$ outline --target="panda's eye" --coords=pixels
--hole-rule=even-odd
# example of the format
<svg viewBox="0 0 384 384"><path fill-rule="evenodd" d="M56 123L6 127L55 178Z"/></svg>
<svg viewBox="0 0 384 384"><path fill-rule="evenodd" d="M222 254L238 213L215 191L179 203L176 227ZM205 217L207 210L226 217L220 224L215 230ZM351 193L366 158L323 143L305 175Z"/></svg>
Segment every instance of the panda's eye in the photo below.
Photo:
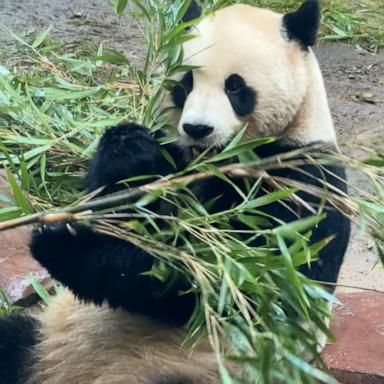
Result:
<svg viewBox="0 0 384 384"><path fill-rule="evenodd" d="M226 79L225 84L225 89L227 93L234 94L239 93L244 86L245 86L245 82L242 77L236 74L233 74Z"/></svg>
<svg viewBox="0 0 384 384"><path fill-rule="evenodd" d="M178 84L176 84L171 92L172 99L176 107L181 108L184 106L186 99L189 94L193 89L193 76L192 71L190 71L185 74Z"/></svg>
<svg viewBox="0 0 384 384"><path fill-rule="evenodd" d="M193 76L192 71L190 71L186 73L185 74L180 82L180 83L188 93L192 90L193 86Z"/></svg>
<svg viewBox="0 0 384 384"><path fill-rule="evenodd" d="M241 116L245 116L249 114L254 110L257 100L257 93L253 88L246 84L245 80L241 76L237 74L232 74L226 79L225 84L225 92L231 104L233 109L237 115Z"/></svg>

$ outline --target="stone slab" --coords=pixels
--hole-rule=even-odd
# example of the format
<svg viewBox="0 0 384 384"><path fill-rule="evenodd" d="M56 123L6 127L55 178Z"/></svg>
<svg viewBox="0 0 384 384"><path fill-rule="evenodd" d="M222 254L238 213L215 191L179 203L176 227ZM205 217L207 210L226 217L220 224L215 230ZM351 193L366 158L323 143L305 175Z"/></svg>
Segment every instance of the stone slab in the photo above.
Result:
<svg viewBox="0 0 384 384"><path fill-rule="evenodd" d="M342 305L336 307L334 320L330 328L337 339L334 343L327 345L324 351L323 356L325 362L334 376L343 384L384 384L384 294L379 293L363 292L365 293L341 294L337 298L341 301Z"/></svg>
<svg viewBox="0 0 384 384"><path fill-rule="evenodd" d="M40 282L48 287L50 283L49 275L46 270L39 265L30 255L29 249L30 235L30 228L23 227L7 231L0 232L0 287L8 296L13 303L26 299L34 293L28 274L31 273ZM9 185L6 179L4 170L0 170L0 194L7 196L11 196L9 189ZM0 201L0 208L6 205Z"/></svg>
<svg viewBox="0 0 384 384"><path fill-rule="evenodd" d="M30 255L29 249L30 231L28 228L20 228L0 233L0 288L4 290L13 303L27 298L34 293L28 274L31 273L39 281L45 285L49 283L49 276L46 270L39 265Z"/></svg>

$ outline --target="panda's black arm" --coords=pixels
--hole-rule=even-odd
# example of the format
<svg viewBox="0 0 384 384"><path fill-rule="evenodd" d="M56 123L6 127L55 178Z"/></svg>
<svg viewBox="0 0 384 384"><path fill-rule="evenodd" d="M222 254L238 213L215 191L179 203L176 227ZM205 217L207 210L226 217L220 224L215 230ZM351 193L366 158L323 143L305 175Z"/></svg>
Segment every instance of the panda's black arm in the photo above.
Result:
<svg viewBox="0 0 384 384"><path fill-rule="evenodd" d="M180 277L164 294L165 284L151 277L143 276L142 273L150 270L154 259L151 255L124 241L109 236L98 234L88 226L63 223L56 225L40 228L33 233L31 245L32 254L50 273L54 277L72 290L79 298L100 304L105 300L113 307L122 307L129 310L161 319L181 323L187 320L194 310L195 297L191 295L179 295L180 291L190 288L188 283ZM99 194L106 194L126 187L116 182L141 175L166 174L173 171L172 167L161 154L160 146L146 128L133 124L116 126L107 131L101 139L87 178L88 191L103 186L107 187ZM176 160L182 158L175 147L169 146L167 148Z"/></svg>
<svg viewBox="0 0 384 384"><path fill-rule="evenodd" d="M31 247L32 254L41 264L45 266L53 277L68 287L81 299L99 304L107 301L112 308L121 307L136 313L147 315L163 320L179 324L186 322L192 313L195 305L195 297L191 295L180 295L180 291L189 289L189 283L181 277L164 293L165 285L155 278L141 274L150 270L154 260L153 256L126 242L110 236L98 234L91 228L85 225L71 224L60 224L35 231L32 238Z"/></svg>
<svg viewBox="0 0 384 384"><path fill-rule="evenodd" d="M175 172L185 166L184 157L181 149L175 145L171 144L161 146L146 127L135 124L121 124L106 131L101 139L86 178L86 186L87 190L92 191L104 185L104 189L100 194L104 195L127 187L123 184L115 184L122 180L147 175L166 175ZM161 149L166 150L171 156L176 164L177 170L167 161L161 152ZM129 183L130 187L136 185L149 182L149 179L142 181L134 181Z"/></svg>

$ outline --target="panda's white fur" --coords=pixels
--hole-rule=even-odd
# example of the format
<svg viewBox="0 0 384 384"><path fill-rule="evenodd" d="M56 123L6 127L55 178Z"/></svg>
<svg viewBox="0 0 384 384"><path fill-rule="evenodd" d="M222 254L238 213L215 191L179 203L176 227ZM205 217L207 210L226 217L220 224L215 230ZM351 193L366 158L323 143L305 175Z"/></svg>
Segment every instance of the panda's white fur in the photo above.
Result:
<svg viewBox="0 0 384 384"><path fill-rule="evenodd" d="M184 55L186 64L199 67L193 71L193 90L187 97L181 116L177 115L175 121L183 143L189 146L197 143L183 131L183 124L202 124L215 127L215 132L206 139L205 145L223 145L247 123L248 127L246 133L249 138L272 136L285 137L287 141L303 144L318 142L336 143L336 136L328 105L323 80L317 60L312 50L304 52L296 41L287 39L284 35L282 20L283 16L271 11L250 6L238 4L225 8L206 18L191 31L197 37L184 44ZM258 91L256 109L248 116L240 119L234 112L226 95L223 91L223 80L234 73L240 73L248 85ZM202 145L200 139L198 145Z"/></svg>
<svg viewBox="0 0 384 384"><path fill-rule="evenodd" d="M187 378L192 383L217 384L219 381L216 360L208 344L203 342L196 351L183 345L187 332L183 329L170 326L143 316L130 314L123 310L112 310L108 305L98 306L79 302L69 290L62 290L40 317L42 323L40 334L41 341L34 352L37 356L37 362L34 367L33 378L26 384L157 384L180 383L184 384L183 378Z"/></svg>
<svg viewBox="0 0 384 384"><path fill-rule="evenodd" d="M305 50L293 39L287 38L282 15L266 10L246 5L234 5L218 11L202 20L191 33L198 35L184 45L185 63L199 67L193 71L194 80L193 89L186 99L183 109L173 115L174 127L179 133L181 146L222 146L247 123L246 138L273 136L281 137L283 141L303 145L319 141L337 145L322 77L317 60L311 49ZM81 302L68 290L63 290L39 318L41 324L38 343L34 349L35 361L32 374L27 384L193 384L218 384L219 379L215 357L207 342L192 350L182 344L186 335L185 329L168 325L145 316L135 315L121 309L113 310L106 304L99 306ZM239 73L251 87L257 91L257 103L252 113L241 118L235 114L223 89L223 79L234 73ZM197 141L186 135L182 125L187 123L215 126L214 134Z"/></svg>

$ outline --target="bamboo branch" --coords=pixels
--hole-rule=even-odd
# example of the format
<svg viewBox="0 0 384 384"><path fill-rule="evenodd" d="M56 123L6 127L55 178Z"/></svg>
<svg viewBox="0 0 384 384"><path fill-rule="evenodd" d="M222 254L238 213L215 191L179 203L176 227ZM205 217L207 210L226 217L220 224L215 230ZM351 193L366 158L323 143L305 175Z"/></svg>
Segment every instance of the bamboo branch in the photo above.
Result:
<svg viewBox="0 0 384 384"><path fill-rule="evenodd" d="M55 209L21 217L0 223L0 232L22 226L36 223L43 224L48 224L65 221L69 222L79 219L84 212L94 211L104 209L120 206L124 204L131 204L144 195L152 191L160 189L168 189L177 184L186 184L207 179L215 176L214 172L210 171L204 171L181 176L170 175L164 178L144 185L90 200L89 198L77 205L63 208ZM315 145L299 149L262 159L256 163L250 163L246 164L236 163L223 166L216 168L221 172L232 178L257 178L262 177L266 179L271 178L267 172L269 170L293 166L285 160L292 160L295 166L298 166L298 161L302 164L307 163L308 160L296 158L310 151L321 149L321 145L315 144Z"/></svg>
<svg viewBox="0 0 384 384"><path fill-rule="evenodd" d="M0 232L22 226L36 223L45 224L49 224L62 221L73 221L78 218L76 214L109 208L123 204L132 203L147 193L160 189L168 189L177 184L187 184L193 181L201 181L215 176L213 172L209 171L204 171L188 175L177 177L172 176L168 178L163 179L121 192L114 193L109 195L82 203L77 205L34 214L6 221L0 224ZM250 167L255 168L254 165L231 164L217 169L226 174L234 178L247 177L259 177L263 174L266 175L265 171L253 169L249 172Z"/></svg>
<svg viewBox="0 0 384 384"><path fill-rule="evenodd" d="M333 287L337 287L351 289L358 290L362 291L375 293L384 294L384 291L376 289L369 288L358 286L342 284L330 282L315 280L311 280L315 283L318 283L324 285Z"/></svg>

